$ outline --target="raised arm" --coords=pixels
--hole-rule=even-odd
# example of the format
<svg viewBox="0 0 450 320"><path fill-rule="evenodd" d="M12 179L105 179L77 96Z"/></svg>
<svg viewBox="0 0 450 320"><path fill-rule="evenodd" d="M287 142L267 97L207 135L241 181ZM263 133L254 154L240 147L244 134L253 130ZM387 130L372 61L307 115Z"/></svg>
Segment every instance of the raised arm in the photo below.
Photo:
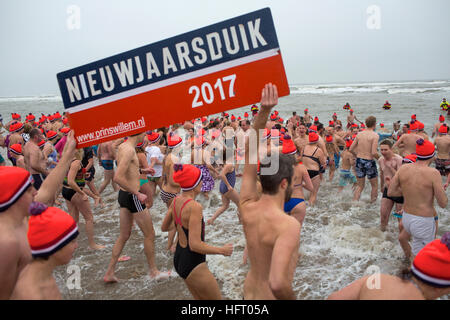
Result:
<svg viewBox="0 0 450 320"><path fill-rule="evenodd" d="M249 201L255 201L258 197L256 185L257 169L257 164L250 164L249 145L248 140L246 140L245 145L246 150L245 153L245 162L240 193L240 204L243 205ZM256 132L258 146L257 149L257 154L259 151L259 131L264 129L271 110L278 102L278 96L277 87L270 83L265 85L261 95L261 108L259 114L255 117L254 128Z"/></svg>

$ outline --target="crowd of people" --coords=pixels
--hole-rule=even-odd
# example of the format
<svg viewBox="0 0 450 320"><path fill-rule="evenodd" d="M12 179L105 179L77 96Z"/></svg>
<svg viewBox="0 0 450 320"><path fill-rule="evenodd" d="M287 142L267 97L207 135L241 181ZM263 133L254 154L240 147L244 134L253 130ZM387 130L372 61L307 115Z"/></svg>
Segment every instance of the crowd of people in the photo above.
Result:
<svg viewBox="0 0 450 320"><path fill-rule="evenodd" d="M76 140L66 117L58 113L41 116L39 120L31 113L24 117L13 112L11 121L0 125L9 132L5 137L0 132L0 146L7 149L7 159L0 159L0 299L60 299L61 294L52 275L54 268L69 263L77 246L79 214L83 215L88 246L93 250L105 250L105 246L95 241L94 214L95 208L103 205L102 195L109 186L118 194L120 231L111 253L111 258L102 280L108 283L120 281L115 274L116 264L124 258L121 254L135 223L142 232L144 248L151 279L165 279L172 273L159 271L155 261L155 230L149 211L158 195L168 208L160 229L168 234L167 250L172 251L174 268L195 299L221 299L222 295L214 274L207 268L206 255L214 254L229 256L233 253L233 245L211 246L205 242L205 223L202 206L197 198L202 196L208 199L216 183L220 183L221 204L206 224L213 224L233 201L236 206L236 221L242 225L246 241L243 260L250 265L243 287L244 299L296 299L292 284L299 256L300 238L308 207L314 206L318 199L321 182L339 177L339 192L350 185L353 189L353 201L359 201L368 179L370 186L370 202L374 204L381 193L380 230L386 231L391 213L398 219L398 241L411 265L402 278L390 275L381 275L381 289L373 290L366 285L367 277L359 279L347 287L330 295L329 299L434 299L450 293L450 232L437 240L438 217L434 204L446 209L448 201L445 191L450 181L450 136L445 117L440 115L429 136L416 114L400 128L400 123L394 123L392 132L371 115L361 122L351 108L344 125L335 112L324 124L306 108L302 117L295 112L285 121L274 108L278 103L277 87L268 83L262 91L260 107L255 105L240 118L223 112L218 118L204 117L84 148L76 149ZM103 169L99 178L94 165L96 160ZM276 172L269 171L275 160L277 165ZM241 179L240 191L235 189L237 179ZM256 141L256 150L251 144Z"/></svg>

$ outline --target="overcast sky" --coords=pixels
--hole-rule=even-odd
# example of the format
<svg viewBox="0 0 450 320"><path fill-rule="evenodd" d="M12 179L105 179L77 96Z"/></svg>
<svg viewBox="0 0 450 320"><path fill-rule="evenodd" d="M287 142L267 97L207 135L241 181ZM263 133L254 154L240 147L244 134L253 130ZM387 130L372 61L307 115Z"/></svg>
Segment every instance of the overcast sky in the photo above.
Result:
<svg viewBox="0 0 450 320"><path fill-rule="evenodd" d="M280 0L272 1L250 0L126 0L71 0L0 0L0 96L27 96L45 94L60 94L56 79L56 73L75 67L240 15L266 7L271 8L289 83L296 84L445 79L450 79L450 28L449 24L450 0L393 0L377 1L355 0ZM70 29L67 25L68 19L74 27L74 15L66 12L71 5L76 5L80 10L80 29ZM372 5L376 5L380 13L366 10Z"/></svg>

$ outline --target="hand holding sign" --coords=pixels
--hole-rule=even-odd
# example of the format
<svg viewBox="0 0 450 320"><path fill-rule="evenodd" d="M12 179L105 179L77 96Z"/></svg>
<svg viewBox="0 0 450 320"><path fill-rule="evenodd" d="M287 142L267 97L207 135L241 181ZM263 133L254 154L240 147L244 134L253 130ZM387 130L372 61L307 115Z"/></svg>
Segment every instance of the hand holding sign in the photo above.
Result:
<svg viewBox="0 0 450 320"><path fill-rule="evenodd" d="M57 76L64 104L71 128L76 132L77 147L84 147L176 123L227 110L253 104L260 99L260 88L269 82L275 84L279 97L290 94L272 17L269 7L209 26L60 73ZM271 104L276 101L272 87L266 100Z"/></svg>
<svg viewBox="0 0 450 320"><path fill-rule="evenodd" d="M278 95L277 86L272 84L273 83L267 83L262 91L261 100L261 109L266 111L270 111L274 106L278 104Z"/></svg>

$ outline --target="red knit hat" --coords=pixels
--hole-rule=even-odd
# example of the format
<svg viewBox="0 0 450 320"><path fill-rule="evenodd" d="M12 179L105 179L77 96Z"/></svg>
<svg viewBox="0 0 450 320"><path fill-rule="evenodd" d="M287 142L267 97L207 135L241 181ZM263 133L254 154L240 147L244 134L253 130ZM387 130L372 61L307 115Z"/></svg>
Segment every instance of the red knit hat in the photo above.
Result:
<svg viewBox="0 0 450 320"><path fill-rule="evenodd" d="M171 132L168 137L168 147L171 149L175 148L181 145L182 143L182 138L177 135L176 133L172 132Z"/></svg>
<svg viewBox="0 0 450 320"><path fill-rule="evenodd" d="M231 120L233 123L236 119L236 118L232 113Z"/></svg>
<svg viewBox="0 0 450 320"><path fill-rule="evenodd" d="M308 130L310 132L317 132L317 126L313 125L315 126L310 126Z"/></svg>
<svg viewBox="0 0 450 320"><path fill-rule="evenodd" d="M50 122L54 122L56 120L53 115L49 115L47 118Z"/></svg>
<svg viewBox="0 0 450 320"><path fill-rule="evenodd" d="M446 121L445 120L445 117L442 115L439 116L439 121L442 122Z"/></svg>
<svg viewBox="0 0 450 320"><path fill-rule="evenodd" d="M25 192L32 183L32 178L29 172L24 169L18 167L0 166L0 212L6 211L9 207L13 205Z"/></svg>
<svg viewBox="0 0 450 320"><path fill-rule="evenodd" d="M10 152L15 154L18 155L22 155L22 145L20 144L14 144L10 146L9 149Z"/></svg>
<svg viewBox="0 0 450 320"><path fill-rule="evenodd" d="M277 116L274 114L273 113L270 117L270 120L275 121L277 120Z"/></svg>
<svg viewBox="0 0 450 320"><path fill-rule="evenodd" d="M16 113L12 113L12 119L15 120L20 120L21 118L21 116L20 115Z"/></svg>
<svg viewBox="0 0 450 320"><path fill-rule="evenodd" d="M380 127L384 127L384 124L382 123L380 123Z"/></svg>
<svg viewBox="0 0 450 320"><path fill-rule="evenodd" d="M57 137L57 132L51 130L47 132L47 137L50 141L51 140Z"/></svg>
<svg viewBox="0 0 450 320"><path fill-rule="evenodd" d="M188 191L194 189L200 182L202 178L202 174L201 170L194 166L190 165L174 164L174 169L173 178L174 182L178 183L183 191Z"/></svg>
<svg viewBox="0 0 450 320"><path fill-rule="evenodd" d="M31 113L29 113L26 117L27 122L35 121L35 116Z"/></svg>
<svg viewBox="0 0 450 320"><path fill-rule="evenodd" d="M314 122L319 122L319 118L317 116L314 118Z"/></svg>
<svg viewBox="0 0 450 320"><path fill-rule="evenodd" d="M406 156L405 156L402 161L404 163L415 163L417 160L417 155L415 154L410 154Z"/></svg>
<svg viewBox="0 0 450 320"><path fill-rule="evenodd" d="M424 128L424 124L422 122L418 121L416 121L418 124L418 130L423 130Z"/></svg>
<svg viewBox="0 0 450 320"><path fill-rule="evenodd" d="M65 128L61 128L60 131L61 132L65 135L67 135L71 129L68 127L63 127Z"/></svg>
<svg viewBox="0 0 450 320"><path fill-rule="evenodd" d="M285 154L295 154L297 153L297 149L294 143L289 135L285 135L283 141L282 153Z"/></svg>
<svg viewBox="0 0 450 320"><path fill-rule="evenodd" d="M46 142L44 141L46 140L40 140L42 141L38 142L38 147L43 148Z"/></svg>
<svg viewBox="0 0 450 320"><path fill-rule="evenodd" d="M69 121L68 118L64 117L63 120L62 119L64 125L67 125Z"/></svg>
<svg viewBox="0 0 450 320"><path fill-rule="evenodd" d="M305 111L303 112L308 112L308 108L307 108L303 110Z"/></svg>
<svg viewBox="0 0 450 320"><path fill-rule="evenodd" d="M64 247L78 236L78 228L74 219L66 212L56 207L50 207L38 202L33 202L30 206L29 212L31 216L29 220L29 227L27 236L31 251L33 257L48 257Z"/></svg>
<svg viewBox="0 0 450 320"><path fill-rule="evenodd" d="M419 128L418 122L414 120L410 122L410 131L417 131Z"/></svg>
<svg viewBox="0 0 450 320"><path fill-rule="evenodd" d="M449 131L449 126L448 128L447 123L446 125L445 123L441 125L438 131L441 134L447 134Z"/></svg>
<svg viewBox="0 0 450 320"><path fill-rule="evenodd" d="M332 126L334 126L334 121L330 120L329 123L330 128Z"/></svg>
<svg viewBox="0 0 450 320"><path fill-rule="evenodd" d="M245 118L248 118L249 115L248 112L245 112L244 115Z"/></svg>
<svg viewBox="0 0 450 320"><path fill-rule="evenodd" d="M435 147L433 143L427 140L422 139L418 139L416 142L416 149L417 159L420 160L427 160L433 158L435 155Z"/></svg>
<svg viewBox="0 0 450 320"><path fill-rule="evenodd" d="M154 144L158 142L160 140L161 136L160 134L156 132L152 132L152 133L147 135L147 136L149 143Z"/></svg>
<svg viewBox="0 0 450 320"><path fill-rule="evenodd" d="M17 121L18 122L14 122L10 125L9 130L12 134L13 133L17 132L24 128L24 126L21 122Z"/></svg>
<svg viewBox="0 0 450 320"><path fill-rule="evenodd" d="M319 140L319 136L318 134L314 132L310 132L308 136L309 140L310 143L314 143L318 141Z"/></svg>
<svg viewBox="0 0 450 320"><path fill-rule="evenodd" d="M326 142L328 143L332 143L333 141L333 136L329 135L326 135Z"/></svg>
<svg viewBox="0 0 450 320"><path fill-rule="evenodd" d="M238 121L240 121L242 119L239 115L238 117Z"/></svg>
<svg viewBox="0 0 450 320"><path fill-rule="evenodd" d="M62 117L59 112L56 112L53 116L54 120L58 120L62 118Z"/></svg>
<svg viewBox="0 0 450 320"><path fill-rule="evenodd" d="M415 257L411 270L414 276L425 283L434 287L450 287L450 232L446 232L440 240L437 239L427 244Z"/></svg>
<svg viewBox="0 0 450 320"><path fill-rule="evenodd" d="M206 121L209 119L205 116L201 118L202 123L206 122Z"/></svg>
<svg viewBox="0 0 450 320"><path fill-rule="evenodd" d="M278 120L278 122L283 123L284 121L284 119L280 117Z"/></svg>
<svg viewBox="0 0 450 320"><path fill-rule="evenodd" d="M412 120L416 120L416 114L413 114L411 117Z"/></svg>

